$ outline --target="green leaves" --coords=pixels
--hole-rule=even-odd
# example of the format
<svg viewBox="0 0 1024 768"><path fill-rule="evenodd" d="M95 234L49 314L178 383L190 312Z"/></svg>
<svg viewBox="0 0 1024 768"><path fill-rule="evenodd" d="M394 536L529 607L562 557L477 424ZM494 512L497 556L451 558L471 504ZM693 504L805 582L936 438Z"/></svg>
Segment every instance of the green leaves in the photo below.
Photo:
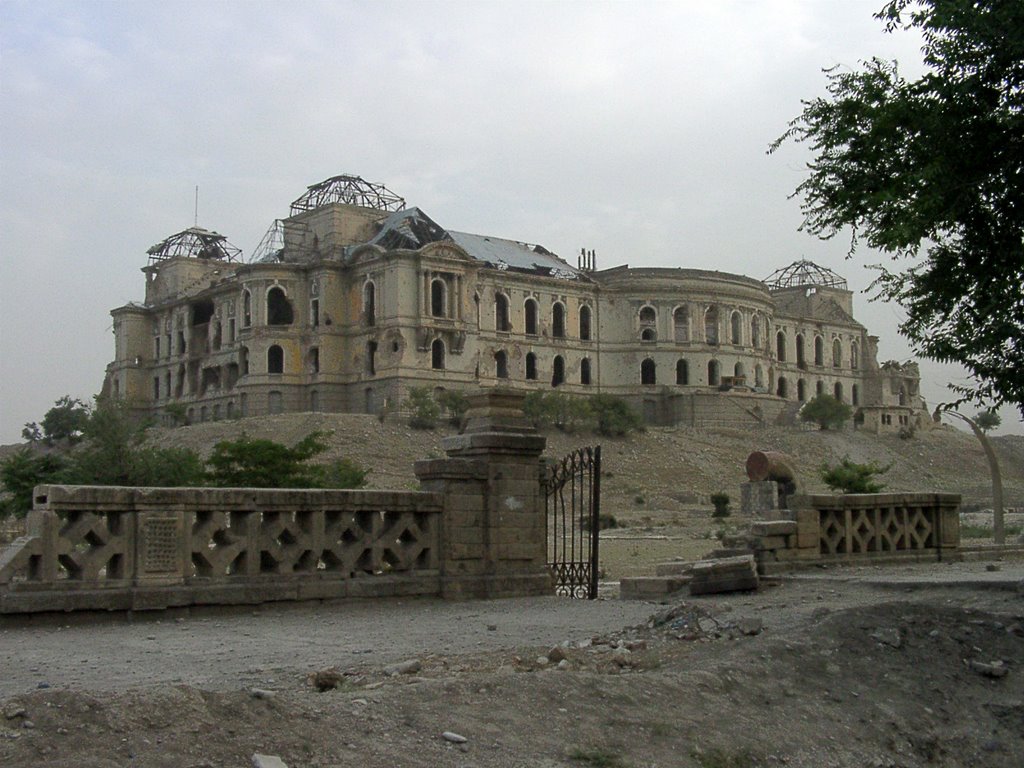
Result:
<svg viewBox="0 0 1024 768"><path fill-rule="evenodd" d="M898 260L913 259L916 265L899 271L883 271L875 284L877 297L898 302L908 313L900 328L921 356L965 366L975 379L974 386L953 388L969 401L1016 404L1024 416L1024 4L1017 0L989 0L986 4L957 0L893 0L877 15L891 31L916 28L923 36L926 73L914 82L901 77L897 63L870 58L856 71L826 70L828 96L805 102L803 111L768 151L789 140L808 143L816 156L794 194L802 198L803 230L826 239L850 228L852 255L860 239Z"/></svg>

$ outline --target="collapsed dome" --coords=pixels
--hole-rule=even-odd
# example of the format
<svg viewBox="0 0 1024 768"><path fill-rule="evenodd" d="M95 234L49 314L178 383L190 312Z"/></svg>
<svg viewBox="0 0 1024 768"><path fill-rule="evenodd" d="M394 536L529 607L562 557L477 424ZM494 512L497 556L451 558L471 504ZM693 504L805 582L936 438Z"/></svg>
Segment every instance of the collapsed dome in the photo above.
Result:
<svg viewBox="0 0 1024 768"><path fill-rule="evenodd" d="M326 206L334 203L338 203L391 212L399 211L405 208L405 200L382 185L368 182L358 176L344 174L332 177L316 184L309 186L304 194L291 203L290 210L292 215Z"/></svg>
<svg viewBox="0 0 1024 768"><path fill-rule="evenodd" d="M193 227L170 236L147 250L151 264L173 258L181 257L232 262L239 260L242 253L240 249L230 244L224 235L198 227Z"/></svg>
<svg viewBox="0 0 1024 768"><path fill-rule="evenodd" d="M798 260L790 265L775 271L763 281L770 290L807 286L816 286L836 288L843 290L848 290L846 280L835 272L808 260Z"/></svg>

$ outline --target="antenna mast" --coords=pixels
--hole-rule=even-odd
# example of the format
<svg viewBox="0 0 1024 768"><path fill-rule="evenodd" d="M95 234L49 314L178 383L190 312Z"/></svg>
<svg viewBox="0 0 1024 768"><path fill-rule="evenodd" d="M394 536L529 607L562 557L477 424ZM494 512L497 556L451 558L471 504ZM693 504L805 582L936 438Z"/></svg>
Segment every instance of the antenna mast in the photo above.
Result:
<svg viewBox="0 0 1024 768"><path fill-rule="evenodd" d="M199 191L199 187L197 184L195 187L195 199L194 222L194 226L198 227L198 205Z"/></svg>

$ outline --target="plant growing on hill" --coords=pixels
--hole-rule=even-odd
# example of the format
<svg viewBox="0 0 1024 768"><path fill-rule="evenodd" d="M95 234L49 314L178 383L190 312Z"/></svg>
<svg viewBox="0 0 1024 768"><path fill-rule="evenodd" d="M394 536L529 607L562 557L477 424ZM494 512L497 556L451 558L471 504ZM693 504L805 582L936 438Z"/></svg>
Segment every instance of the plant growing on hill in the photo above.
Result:
<svg viewBox="0 0 1024 768"><path fill-rule="evenodd" d="M852 417L853 409L848 405L827 394L820 394L808 401L802 408L799 413L801 421L816 423L821 430L836 429L840 428Z"/></svg>
<svg viewBox="0 0 1024 768"><path fill-rule="evenodd" d="M430 430L434 429L442 409L434 399L429 388L425 387L414 387L409 390L405 405L411 409L409 424L413 429Z"/></svg>
<svg viewBox="0 0 1024 768"><path fill-rule="evenodd" d="M714 507L713 517L719 518L729 516L730 512L730 497L727 493L721 492L717 492L710 495L710 500Z"/></svg>
<svg viewBox="0 0 1024 768"><path fill-rule="evenodd" d="M254 439L244 435L234 440L217 442L208 461L209 470L206 476L213 485L221 487L304 488L325 488L329 478L336 482L342 482L347 478L362 485L364 475L351 472L358 467L347 463L337 462L329 468L309 463L310 459L326 451L325 432L313 432L291 447L265 439Z"/></svg>
<svg viewBox="0 0 1024 768"><path fill-rule="evenodd" d="M881 483L874 481L875 477L886 472L891 468L891 464L883 467L874 462L863 464L852 462L848 457L844 457L837 465L824 464L820 469L820 477L830 489L844 493L879 493L885 486Z"/></svg>
<svg viewBox="0 0 1024 768"><path fill-rule="evenodd" d="M469 401L465 394L460 391L454 390L444 390L437 395L437 402L447 413L450 424L454 426L459 426L469 407Z"/></svg>
<svg viewBox="0 0 1024 768"><path fill-rule="evenodd" d="M23 447L4 460L0 466L0 481L11 496L0 502L0 518L11 516L20 518L25 516L31 507L33 490L36 485L60 482L62 474L66 469L68 462L58 453L38 453L27 447Z"/></svg>
<svg viewBox="0 0 1024 768"><path fill-rule="evenodd" d="M79 399L65 395L57 400L52 408L48 410L40 425L34 422L26 424L22 432L22 438L31 441L40 440L50 447L56 444L74 445L82 439L90 417L90 407Z"/></svg>
<svg viewBox="0 0 1024 768"><path fill-rule="evenodd" d="M599 434L607 436L622 436L632 432L640 432L644 431L643 421L639 414L622 398L611 395L599 394L590 398L590 407L596 421L595 428Z"/></svg>

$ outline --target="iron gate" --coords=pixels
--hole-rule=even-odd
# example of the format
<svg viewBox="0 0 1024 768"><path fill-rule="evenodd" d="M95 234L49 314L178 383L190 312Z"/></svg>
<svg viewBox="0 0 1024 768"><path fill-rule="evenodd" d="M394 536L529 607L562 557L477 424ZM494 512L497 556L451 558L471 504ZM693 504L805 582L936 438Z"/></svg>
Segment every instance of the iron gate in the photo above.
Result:
<svg viewBox="0 0 1024 768"><path fill-rule="evenodd" d="M546 500L547 542L547 563L554 578L556 594L577 598L595 599L597 595L598 574L601 447L597 446L577 449L557 462L548 465L543 482Z"/></svg>

